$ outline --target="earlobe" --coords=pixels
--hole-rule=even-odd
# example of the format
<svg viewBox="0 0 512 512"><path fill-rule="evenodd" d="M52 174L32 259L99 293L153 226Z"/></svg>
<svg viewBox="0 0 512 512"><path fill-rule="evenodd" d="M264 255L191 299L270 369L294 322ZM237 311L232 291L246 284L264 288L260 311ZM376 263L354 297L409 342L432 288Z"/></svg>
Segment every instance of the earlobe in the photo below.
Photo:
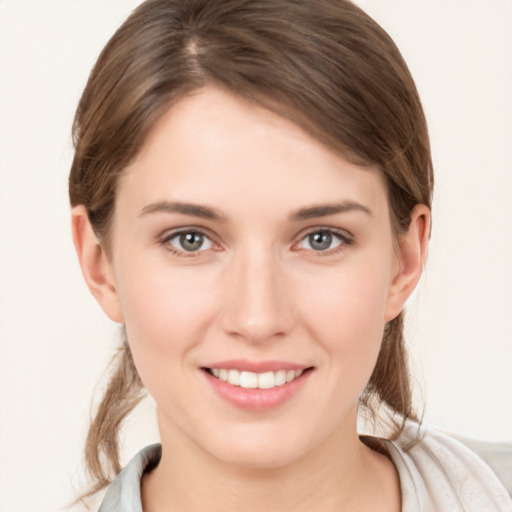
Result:
<svg viewBox="0 0 512 512"><path fill-rule="evenodd" d="M109 318L114 321L119 323L123 323L123 318L113 276L111 264L90 223L86 208L82 205L72 208L72 228L73 240L84 278L89 289Z"/></svg>
<svg viewBox="0 0 512 512"><path fill-rule="evenodd" d="M387 322L397 317L402 310L406 301L415 288L421 276L426 256L428 242L430 235L430 211L428 207L419 203L415 207L412 212L409 228L407 232L399 236L399 244L398 257L399 261L398 270L392 281L388 297L385 321Z"/></svg>

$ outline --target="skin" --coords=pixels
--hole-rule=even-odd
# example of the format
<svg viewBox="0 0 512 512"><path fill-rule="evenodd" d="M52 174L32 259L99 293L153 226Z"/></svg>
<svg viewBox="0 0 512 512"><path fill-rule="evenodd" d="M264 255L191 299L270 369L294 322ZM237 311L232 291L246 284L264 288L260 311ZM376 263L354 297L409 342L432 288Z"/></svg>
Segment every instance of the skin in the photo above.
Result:
<svg viewBox="0 0 512 512"><path fill-rule="evenodd" d="M126 170L118 189L109 256L94 235L82 205L73 210L74 240L88 287L111 319L125 324L135 363L145 386L156 401L163 453L160 465L143 479L142 497L145 511L167 510L347 510L400 511L399 481L393 464L361 443L356 431L358 398L368 381L376 361L385 323L398 315L421 275L429 228L429 210L419 204L413 212L410 229L397 239L391 228L385 182L377 169L361 169L338 156L287 120L221 90L209 87L178 102L159 120L133 164ZM281 360L312 368L302 389L278 407L263 411L245 411L218 397L208 382L201 367L232 359L255 361ZM191 230L205 234L199 250L186 252L175 230ZM175 202L198 205L213 210L218 218L204 218L195 212L169 211ZM323 205L345 205L338 213L310 212L309 218L295 218L298 211ZM329 231L332 245L320 251L309 234Z"/></svg>

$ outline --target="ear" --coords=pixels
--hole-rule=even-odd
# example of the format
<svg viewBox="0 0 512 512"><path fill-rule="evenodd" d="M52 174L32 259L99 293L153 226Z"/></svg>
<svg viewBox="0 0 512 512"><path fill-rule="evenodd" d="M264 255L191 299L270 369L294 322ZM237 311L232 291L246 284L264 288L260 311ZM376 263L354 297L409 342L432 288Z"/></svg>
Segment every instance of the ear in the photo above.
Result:
<svg viewBox="0 0 512 512"><path fill-rule="evenodd" d="M406 301L415 288L421 276L426 256L428 242L430 235L430 211L427 206L418 203L413 210L409 227L406 233L399 235L398 262L398 269L393 278L388 296L385 319L388 322L397 317L402 310Z"/></svg>
<svg viewBox="0 0 512 512"><path fill-rule="evenodd" d="M120 323L124 322L115 285L113 273L111 264L91 225L85 206L81 205L72 208L72 228L73 240L84 278L89 289L109 318L114 321Z"/></svg>

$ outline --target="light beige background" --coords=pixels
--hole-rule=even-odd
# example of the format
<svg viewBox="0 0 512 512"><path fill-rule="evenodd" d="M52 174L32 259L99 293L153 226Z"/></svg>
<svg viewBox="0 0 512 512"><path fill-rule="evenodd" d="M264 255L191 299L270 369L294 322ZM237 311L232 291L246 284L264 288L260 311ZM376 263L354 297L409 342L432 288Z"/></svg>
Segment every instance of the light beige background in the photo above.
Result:
<svg viewBox="0 0 512 512"><path fill-rule="evenodd" d="M91 0L0 0L0 509L4 512L51 511L72 497L72 486L79 481L81 452L92 395L117 339L117 327L105 319L83 284L70 239L66 180L71 157L70 130L74 110L90 68L102 46L137 1ZM410 306L409 340L415 368L418 401L426 400L425 423L475 438L512 440L512 31L512 1L506 0L362 0L358 2L387 29L399 45L415 76L429 121L437 176L433 238L424 283ZM158 436L151 419L152 404L148 402L130 423L123 459Z"/></svg>

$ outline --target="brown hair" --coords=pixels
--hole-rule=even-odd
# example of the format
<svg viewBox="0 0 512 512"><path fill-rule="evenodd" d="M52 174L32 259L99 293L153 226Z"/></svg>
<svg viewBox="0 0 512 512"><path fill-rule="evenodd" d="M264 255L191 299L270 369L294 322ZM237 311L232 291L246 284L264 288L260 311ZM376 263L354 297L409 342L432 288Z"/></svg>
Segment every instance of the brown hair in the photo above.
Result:
<svg viewBox="0 0 512 512"><path fill-rule="evenodd" d="M399 51L384 30L360 9L347 0L148 0L139 6L114 35L103 50L92 72L78 107L73 128L75 151L69 182L71 205L85 204L91 223L107 251L110 225L115 208L116 188L120 176L139 151L155 122L170 106L184 96L209 84L221 87L291 119L316 138L354 163L378 166L386 180L393 226L397 235L408 227L412 210L418 202L430 208L433 182L432 167L426 121L413 80ZM99 488L107 484L120 467L118 453L118 427L139 400L144 390L125 339L110 383L90 428L86 446L86 463ZM414 418L404 342L402 333L403 319L401 314L386 326L378 361L361 400L362 405L375 416L378 407L383 404L394 421L391 436L398 436L407 418Z"/></svg>

